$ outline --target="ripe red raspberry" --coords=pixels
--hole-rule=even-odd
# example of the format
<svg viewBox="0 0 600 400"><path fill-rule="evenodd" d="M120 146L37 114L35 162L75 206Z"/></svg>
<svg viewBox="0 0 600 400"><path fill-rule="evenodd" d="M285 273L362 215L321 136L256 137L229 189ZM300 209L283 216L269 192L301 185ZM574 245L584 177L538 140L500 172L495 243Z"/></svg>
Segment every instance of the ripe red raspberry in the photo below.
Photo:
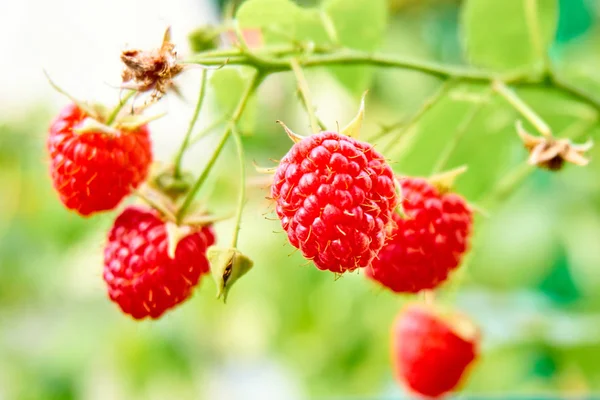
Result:
<svg viewBox="0 0 600 400"><path fill-rule="evenodd" d="M276 171L270 195L276 202L276 211L292 245L300 249L305 258L313 260L318 269L341 273L369 265L383 246L387 235L387 228L397 201L393 172L382 156L371 145L335 132L322 132L303 139L294 145L281 161Z"/></svg>
<svg viewBox="0 0 600 400"><path fill-rule="evenodd" d="M129 206L119 215L108 235L108 240L104 250L104 279L108 286L108 293L111 300L118 304L124 313L130 314L134 319L158 318L166 311L184 301L192 294L192 290L198 283L201 276L210 270L206 254L207 248L214 243L214 235L209 225L179 240L173 260L168 255L168 241L165 223L155 211L139 207Z"/></svg>
<svg viewBox="0 0 600 400"><path fill-rule="evenodd" d="M100 211L113 209L130 191L132 187L137 187L146 177L152 159L151 144L148 130L145 125L131 131L120 131L116 134L101 132L93 132L77 133L74 129L78 127L87 116L76 104L70 104L64 108L50 126L47 146L50 157L50 170L54 188L58 191L61 201L67 208L75 211L84 216Z"/></svg>
<svg viewBox="0 0 600 400"><path fill-rule="evenodd" d="M473 221L471 210L463 198L453 193L441 193L424 179L412 178L404 178L399 180L402 189L404 218L394 213L395 225L390 239L373 262L371 267L366 269L366 275L382 284L395 292L408 292L415 293L421 290L435 288L447 279L449 272L457 268L467 248Z"/></svg>
<svg viewBox="0 0 600 400"><path fill-rule="evenodd" d="M479 331L470 320L459 314L454 314L443 316L431 306L427 306L420 304L410 304L400 313L394 323L392 333L392 357L396 378L410 390L424 396L433 397L438 397L456 388L465 374L465 370L476 358L478 353Z"/></svg>

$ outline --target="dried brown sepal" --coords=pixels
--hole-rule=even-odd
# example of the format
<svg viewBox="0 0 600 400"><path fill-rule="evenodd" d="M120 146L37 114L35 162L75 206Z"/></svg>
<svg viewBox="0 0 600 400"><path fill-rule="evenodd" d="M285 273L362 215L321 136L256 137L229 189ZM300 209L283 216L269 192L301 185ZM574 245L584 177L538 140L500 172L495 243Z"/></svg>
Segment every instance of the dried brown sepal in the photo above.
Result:
<svg viewBox="0 0 600 400"><path fill-rule="evenodd" d="M560 170L566 162L581 166L585 166L590 162L584 155L593 145L592 140L582 144L574 144L568 139L557 139L553 137L537 137L530 134L523 128L522 124L519 120L516 125L517 133L523 142L524 146L530 153L529 164L553 171Z"/></svg>
<svg viewBox="0 0 600 400"><path fill-rule="evenodd" d="M135 90L140 93L151 92L148 104L156 102L170 89L178 92L176 87L173 83L173 79L183 70L183 66L177 62L177 54L175 50L175 46L171 41L171 30L169 26L165 32L162 44L160 48L151 50L129 49L122 52L120 58L124 65L122 73L122 88Z"/></svg>

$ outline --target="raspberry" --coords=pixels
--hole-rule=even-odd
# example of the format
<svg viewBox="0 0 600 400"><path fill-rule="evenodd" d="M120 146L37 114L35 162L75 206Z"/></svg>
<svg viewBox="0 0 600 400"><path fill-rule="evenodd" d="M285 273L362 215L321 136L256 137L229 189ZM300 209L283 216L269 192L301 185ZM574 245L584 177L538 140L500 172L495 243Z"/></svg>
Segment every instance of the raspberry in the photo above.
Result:
<svg viewBox="0 0 600 400"><path fill-rule="evenodd" d="M60 199L66 208L73 210L85 217L95 212L113 209L127 195L145 179L152 159L151 144L147 127L143 126L131 131L120 131L116 134L101 132L92 132L78 133L74 131L88 116L73 103L64 108L51 125L47 145L50 156L50 171L54 187L59 193Z"/></svg>
<svg viewBox="0 0 600 400"><path fill-rule="evenodd" d="M475 359L478 353L479 331L472 322L465 317L456 313L444 317L435 309L419 304L410 304L399 315L394 324L392 334L392 357L396 376L399 381L407 386L409 390L428 397L438 397L456 388L468 367Z"/></svg>
<svg viewBox="0 0 600 400"><path fill-rule="evenodd" d="M155 319L160 317L164 312L189 298L193 289L198 283L201 276L209 271L209 264L206 256L207 248L214 243L214 235L211 227L207 226L182 238L177 245L174 260L168 257L168 241L165 223L155 211L144 208L129 206L116 219L108 235L108 240L104 250L104 279L108 286L108 292L110 299L119 305L123 312L138 320L148 317Z"/></svg>
<svg viewBox="0 0 600 400"><path fill-rule="evenodd" d="M473 221L471 210L462 197L453 193L441 193L424 179L412 178L398 179L402 187L404 218L397 214L393 214L395 223L391 237L365 274L395 292L406 292L415 293L421 290L435 288L447 279L449 272L457 268L467 248Z"/></svg>
<svg viewBox="0 0 600 400"><path fill-rule="evenodd" d="M322 132L303 139L294 145L281 161L276 171L270 195L276 202L276 211L292 245L300 250L307 259L313 260L318 269L341 273L370 265L383 246L386 239L388 225L397 202L393 172L382 156L371 145L334 132Z"/></svg>

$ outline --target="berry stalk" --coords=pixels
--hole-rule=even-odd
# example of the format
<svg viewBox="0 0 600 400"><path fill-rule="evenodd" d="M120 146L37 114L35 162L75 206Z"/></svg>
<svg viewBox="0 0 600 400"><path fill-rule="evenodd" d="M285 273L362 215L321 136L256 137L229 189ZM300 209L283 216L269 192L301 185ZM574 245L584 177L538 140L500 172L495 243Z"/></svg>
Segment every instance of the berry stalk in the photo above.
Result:
<svg viewBox="0 0 600 400"><path fill-rule="evenodd" d="M235 126L234 126L232 130L233 137L236 145L236 148L240 165L240 189L236 213L236 219L231 248L237 248L237 244L241 225L241 220L245 203L246 187L245 155L241 136Z"/></svg>
<svg viewBox="0 0 600 400"><path fill-rule="evenodd" d="M234 112L227 125L219 143L213 154L209 160L206 166L188 193L183 202L176 215L176 219L179 224L185 215L185 213L191 204L196 194L208 176L231 134L242 114L251 96L260 84L262 81L262 75L256 72L252 77L245 91L242 95Z"/></svg>
<svg viewBox="0 0 600 400"><path fill-rule="evenodd" d="M135 91L129 91L125 97L125 98L121 100L117 106L113 109L107 119L106 124L110 126L116 119L118 115L123 108L127 103L137 92Z"/></svg>
<svg viewBox="0 0 600 400"><path fill-rule="evenodd" d="M181 164L183 156L186 150L190 143L191 134L196 123L202 106L205 98L206 90L207 70L202 68L201 75L201 81L198 98L194 112L189 124L188 129L181 144L180 148L177 153L174 160L174 178L181 178Z"/></svg>

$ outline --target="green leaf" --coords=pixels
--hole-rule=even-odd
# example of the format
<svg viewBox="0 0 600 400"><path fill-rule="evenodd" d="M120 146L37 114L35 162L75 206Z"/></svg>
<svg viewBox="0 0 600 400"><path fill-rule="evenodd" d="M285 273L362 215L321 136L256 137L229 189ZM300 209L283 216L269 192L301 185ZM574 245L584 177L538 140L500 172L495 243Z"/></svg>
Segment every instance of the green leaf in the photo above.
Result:
<svg viewBox="0 0 600 400"><path fill-rule="evenodd" d="M467 0L463 9L462 20L467 52L470 62L480 66L502 70L529 67L543 61L543 57L554 38L556 29L558 12L557 0ZM533 17L529 22L527 8L537 10L537 18ZM531 30L536 31L538 35L533 35ZM534 45L538 42L539 46Z"/></svg>
<svg viewBox="0 0 600 400"><path fill-rule="evenodd" d="M323 5L323 9L331 21L338 40L343 46L359 50L370 51L376 50L382 41L386 26L388 13L387 2L383 0L327 0ZM362 66L351 66L349 67L334 67L330 68L340 82L354 94L359 94L369 87L373 70Z"/></svg>
<svg viewBox="0 0 600 400"><path fill-rule="evenodd" d="M296 42L309 41L321 44L328 39L324 28L319 19L318 11L315 9L303 8L288 0L248 0L239 8L236 17L242 29L249 28L258 28L262 31L265 44L288 44Z"/></svg>
<svg viewBox="0 0 600 400"><path fill-rule="evenodd" d="M224 68L213 72L210 79L210 83L214 90L216 101L222 113L228 115L232 114L240 99L249 81L246 71L236 68ZM250 99L237 126L242 133L247 133L253 130L257 114L257 100L254 94Z"/></svg>

